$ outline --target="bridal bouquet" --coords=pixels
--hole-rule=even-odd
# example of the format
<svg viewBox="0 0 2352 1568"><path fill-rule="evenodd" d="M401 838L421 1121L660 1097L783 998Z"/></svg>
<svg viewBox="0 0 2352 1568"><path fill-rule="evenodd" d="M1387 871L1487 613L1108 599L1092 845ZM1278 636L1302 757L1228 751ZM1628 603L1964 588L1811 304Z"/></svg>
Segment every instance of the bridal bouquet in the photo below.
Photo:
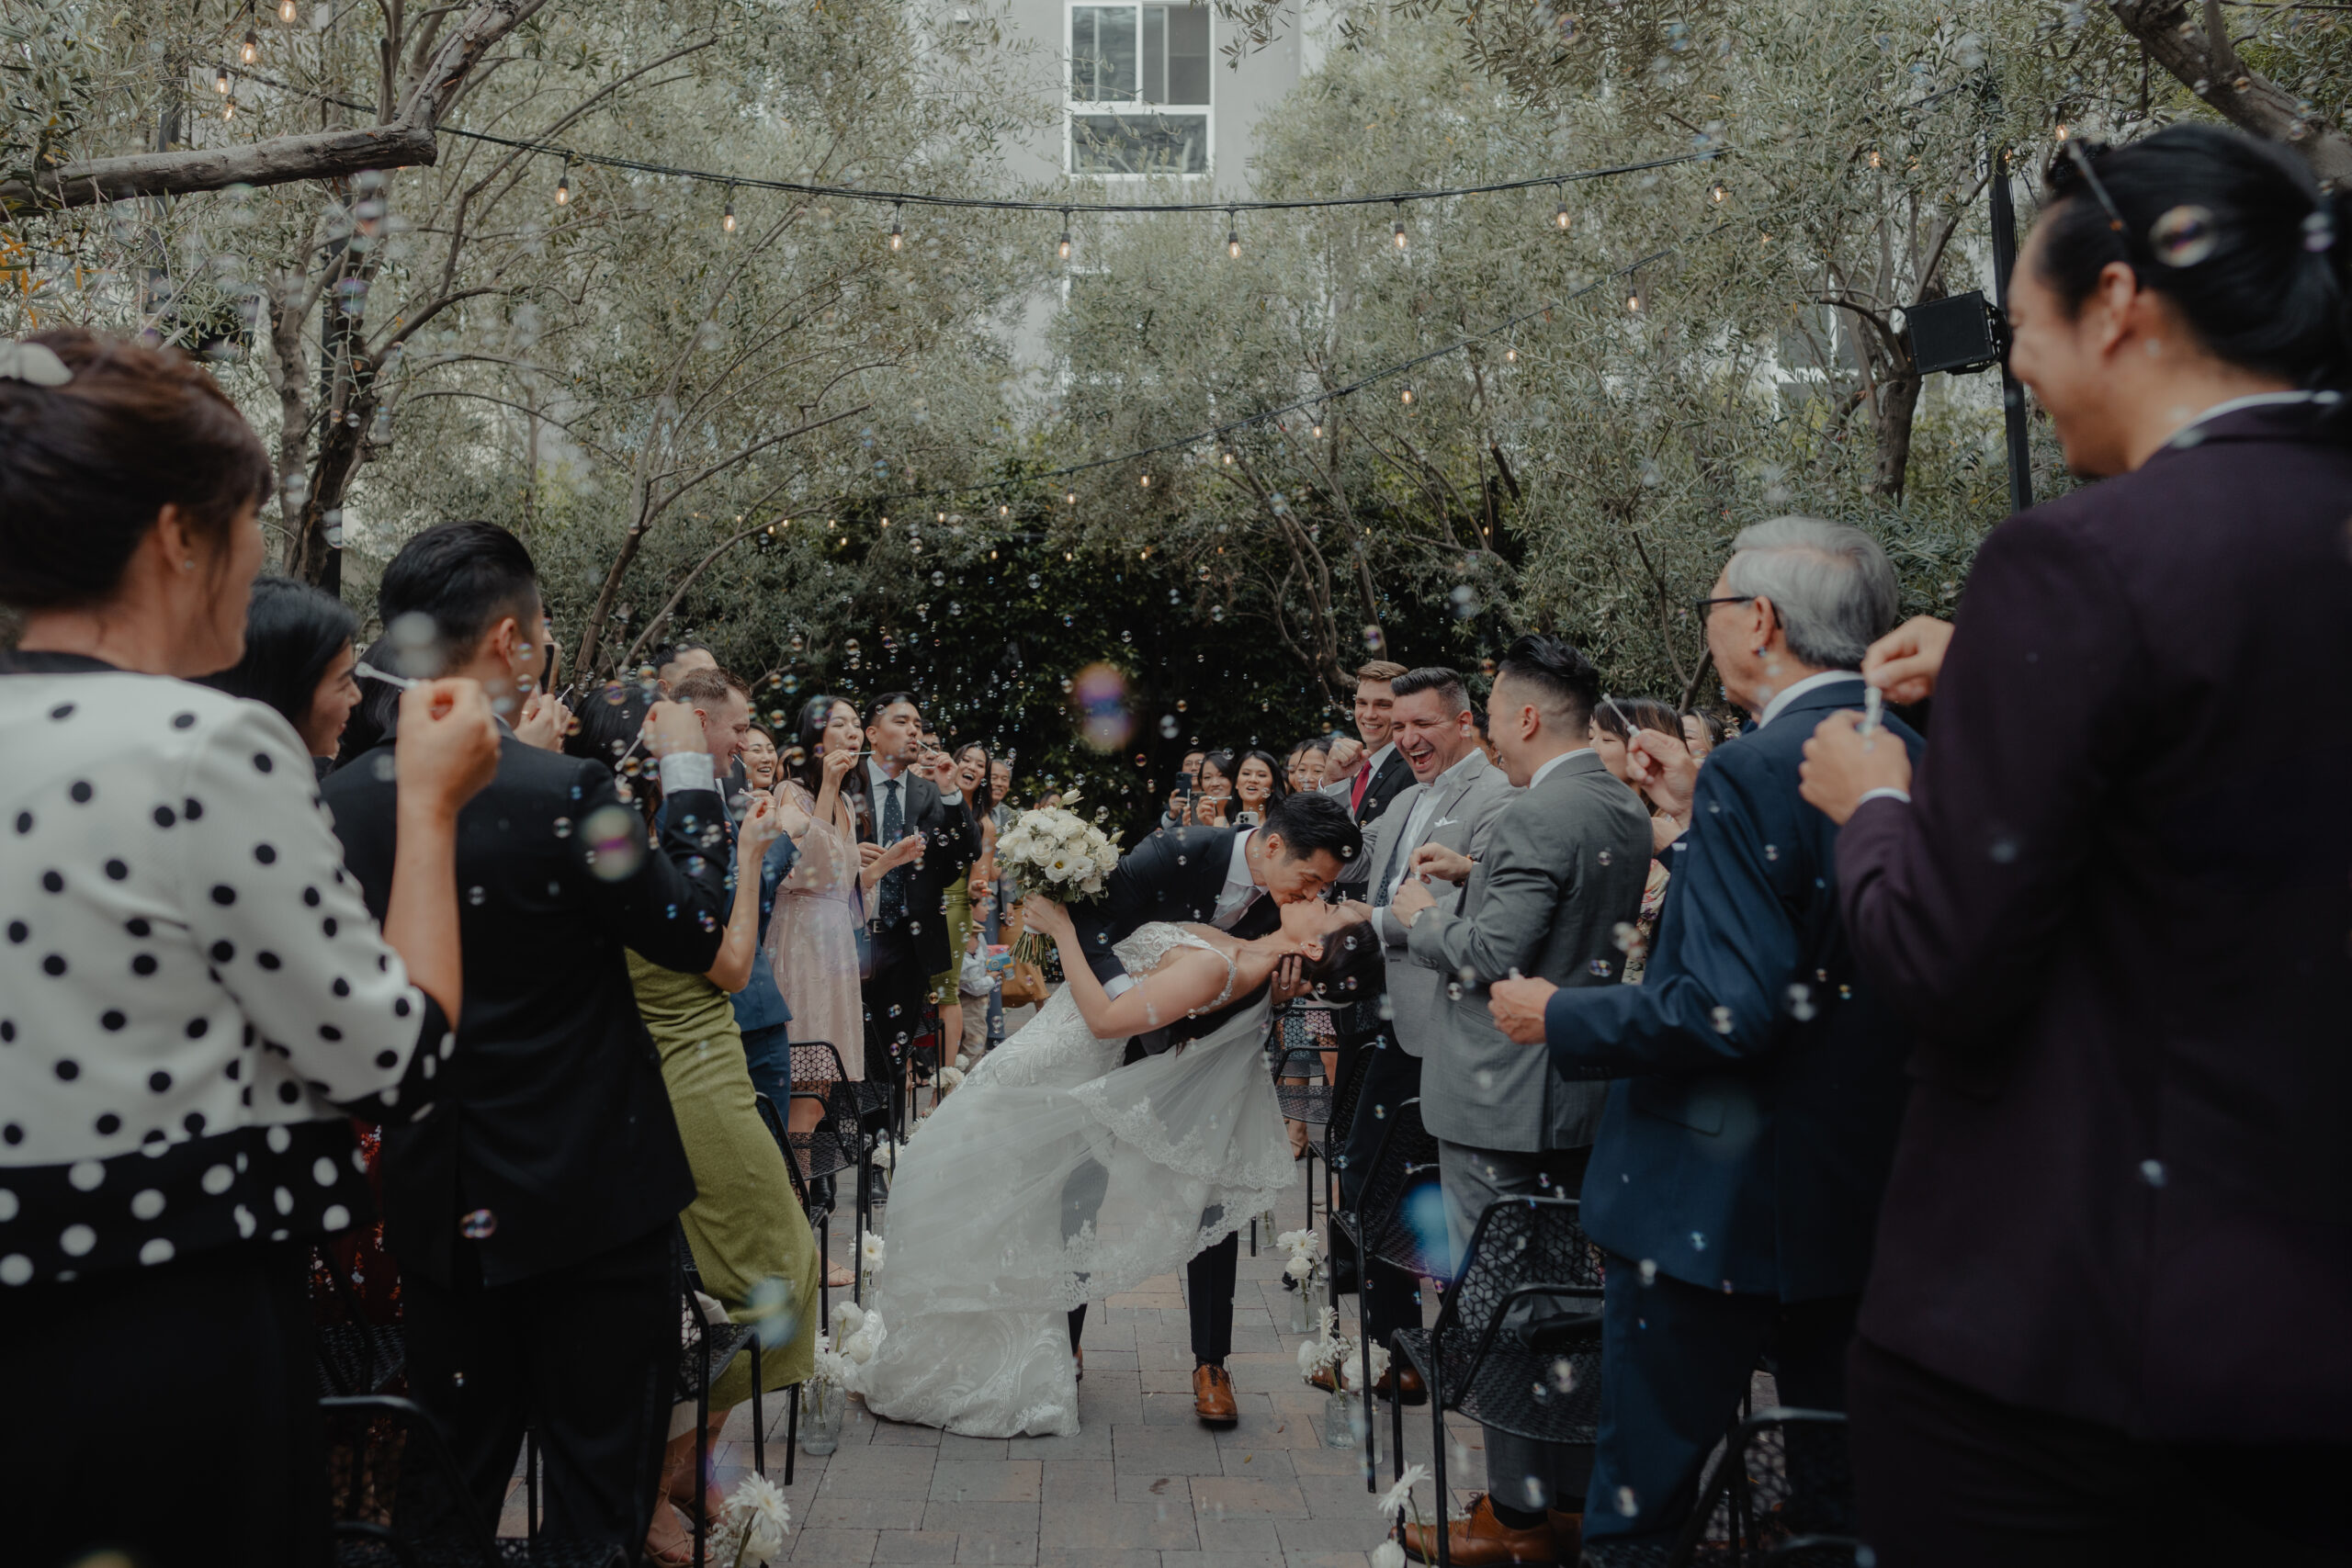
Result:
<svg viewBox="0 0 2352 1568"><path fill-rule="evenodd" d="M1010 879L1020 897L1041 894L1064 904L1099 897L1120 855L1116 845L1102 829L1064 807L1039 807L1023 813L997 841L996 853L1001 874ZM1046 938L1025 930L1012 956L1016 963L1041 963L1047 945Z"/></svg>

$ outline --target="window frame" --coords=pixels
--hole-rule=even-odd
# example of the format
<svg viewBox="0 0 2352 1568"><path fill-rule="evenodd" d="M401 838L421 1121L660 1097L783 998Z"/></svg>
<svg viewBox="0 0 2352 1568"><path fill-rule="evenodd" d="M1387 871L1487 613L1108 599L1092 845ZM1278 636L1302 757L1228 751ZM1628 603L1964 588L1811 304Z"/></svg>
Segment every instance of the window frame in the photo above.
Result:
<svg viewBox="0 0 2352 1568"><path fill-rule="evenodd" d="M1174 177L1189 180L1212 180L1216 175L1217 141L1217 96L1216 92L1216 15L1206 0L1198 0L1201 9L1208 12L1209 102L1201 105L1151 104L1141 101L1146 78L1144 11L1155 3L1170 9L1186 8L1179 0L1065 0L1062 37L1064 47L1063 147L1061 164L1065 176L1111 181L1134 181ZM1135 173L1077 170L1075 125L1079 118L1109 117L1154 118L1200 118L1204 124L1205 161L1202 170ZM1075 12L1081 8L1095 9L1114 7L1135 12L1136 90L1129 99L1090 100L1075 97Z"/></svg>

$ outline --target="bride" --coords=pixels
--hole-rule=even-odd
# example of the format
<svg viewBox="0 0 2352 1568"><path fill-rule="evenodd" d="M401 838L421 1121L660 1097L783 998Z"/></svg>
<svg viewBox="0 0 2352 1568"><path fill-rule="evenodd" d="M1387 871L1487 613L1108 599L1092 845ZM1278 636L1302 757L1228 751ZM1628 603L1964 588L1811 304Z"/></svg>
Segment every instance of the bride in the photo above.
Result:
<svg viewBox="0 0 2352 1568"><path fill-rule="evenodd" d="M1079 1420L1069 1310L1174 1270L1270 1206L1296 1175L1262 1046L1271 1007L1308 992L1337 994L1376 985L1381 949L1355 908L1289 903L1276 933L1245 942L1205 925L1145 924L1114 950L1136 983L1114 998L1089 968L1067 908L1035 897L1024 905L1029 927L1056 940L1069 983L1016 1036L981 1060L897 1157L886 1261L871 1301L886 1332L858 1382L869 1409L883 1416L981 1438L1076 1433ZM1246 1004L1188 1043L1121 1066L1126 1038L1215 1012L1238 998Z"/></svg>

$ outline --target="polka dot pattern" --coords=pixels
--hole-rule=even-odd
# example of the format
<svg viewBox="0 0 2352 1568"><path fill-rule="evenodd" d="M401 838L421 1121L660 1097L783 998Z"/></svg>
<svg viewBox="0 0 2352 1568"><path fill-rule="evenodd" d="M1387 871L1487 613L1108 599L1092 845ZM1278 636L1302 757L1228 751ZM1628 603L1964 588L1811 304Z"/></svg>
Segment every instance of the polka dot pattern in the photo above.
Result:
<svg viewBox="0 0 2352 1568"><path fill-rule="evenodd" d="M449 1027L389 951L350 877L297 737L268 709L159 678L112 672L0 674L0 734L40 725L40 743L14 754L0 795L0 1287L167 1264L215 1247L345 1229L373 1211L344 1112L429 1116L433 1104L422 1067Z"/></svg>

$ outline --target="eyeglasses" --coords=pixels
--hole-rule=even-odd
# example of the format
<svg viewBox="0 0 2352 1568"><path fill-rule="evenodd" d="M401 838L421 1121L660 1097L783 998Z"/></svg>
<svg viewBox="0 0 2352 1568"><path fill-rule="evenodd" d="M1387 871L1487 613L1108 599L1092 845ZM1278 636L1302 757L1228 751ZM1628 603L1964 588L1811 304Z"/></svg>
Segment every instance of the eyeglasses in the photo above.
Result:
<svg viewBox="0 0 2352 1568"><path fill-rule="evenodd" d="M1703 620L1709 616L1713 606L1727 604L1740 604L1753 602L1758 595L1726 595L1728 596L1701 597L1693 601L1692 607L1697 615Z"/></svg>

